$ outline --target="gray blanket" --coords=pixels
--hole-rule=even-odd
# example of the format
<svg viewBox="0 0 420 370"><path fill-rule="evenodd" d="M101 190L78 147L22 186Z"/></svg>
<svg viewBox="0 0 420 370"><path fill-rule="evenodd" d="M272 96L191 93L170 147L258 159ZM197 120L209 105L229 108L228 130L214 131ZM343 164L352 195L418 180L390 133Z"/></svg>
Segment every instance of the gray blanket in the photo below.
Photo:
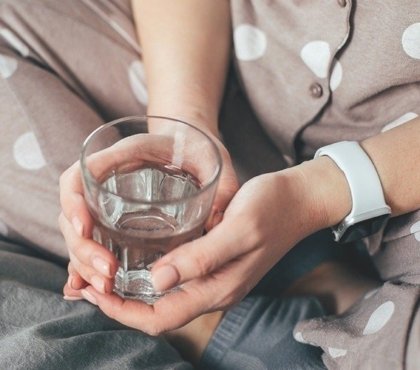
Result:
<svg viewBox="0 0 420 370"><path fill-rule="evenodd" d="M83 301L69 302L62 299L62 288L67 276L66 270L62 267L37 256L35 251L0 240L0 370L19 369L38 369L42 370L77 369L192 369L191 365L183 361L175 350L168 345L162 338L154 338L137 331L131 330L107 318L93 306Z"/></svg>

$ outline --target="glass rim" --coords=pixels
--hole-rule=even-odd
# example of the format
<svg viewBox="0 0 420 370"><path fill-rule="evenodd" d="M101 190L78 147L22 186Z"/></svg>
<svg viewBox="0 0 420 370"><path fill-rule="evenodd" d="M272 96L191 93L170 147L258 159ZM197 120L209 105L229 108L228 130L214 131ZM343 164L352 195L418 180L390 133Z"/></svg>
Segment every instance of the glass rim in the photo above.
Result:
<svg viewBox="0 0 420 370"><path fill-rule="evenodd" d="M103 124L91 132L86 138L83 143L79 161L80 161L81 174L83 182L87 181L98 189L129 202L144 205L166 205L178 203L190 199L194 198L205 192L217 182L221 174L223 164L221 154L214 141L205 132L189 123L179 119L165 116L153 115L146 115L142 116L129 116L120 118ZM211 178L201 187L194 193L182 198L177 198L166 200L151 201L146 199L142 200L135 198L123 196L107 189L100 183L95 178L89 169L86 164L86 151L90 142L94 136L110 127L114 126L124 121L137 120L147 121L147 118L154 118L177 122L185 125L200 133L202 135L209 141L215 152L217 160L217 166Z"/></svg>

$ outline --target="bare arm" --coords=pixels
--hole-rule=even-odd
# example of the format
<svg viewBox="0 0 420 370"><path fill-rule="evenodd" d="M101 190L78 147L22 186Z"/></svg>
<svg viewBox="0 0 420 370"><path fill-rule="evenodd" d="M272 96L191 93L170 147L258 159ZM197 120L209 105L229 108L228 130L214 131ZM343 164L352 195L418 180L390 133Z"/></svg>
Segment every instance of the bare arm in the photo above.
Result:
<svg viewBox="0 0 420 370"><path fill-rule="evenodd" d="M321 157L288 169L256 177L243 185L227 208L222 222L203 237L174 249L155 264L152 271L155 287L160 290L168 289L178 284L184 284L185 290L167 296L155 304L153 308L133 301L122 301L119 297L100 294L91 287L86 288L106 314L128 325L152 334L156 334L179 327L203 313L227 308L244 297L276 262L301 239L317 230L337 224L348 214L351 208L351 197L344 174L329 157ZM420 208L420 178L415 166L420 154L420 120L416 119L402 126L363 141L362 145L374 162L382 182L387 203L391 206L394 216Z"/></svg>
<svg viewBox="0 0 420 370"><path fill-rule="evenodd" d="M169 115L184 118L199 126L204 124L213 134L217 135L217 118L225 80L229 57L230 41L230 19L229 0L183 0L179 1L167 0L133 0L132 4L140 41L142 47L149 95L149 114Z"/></svg>
<svg viewBox="0 0 420 370"><path fill-rule="evenodd" d="M165 115L185 120L207 132L214 140L222 155L223 165L218 187L206 228L210 229L221 221L224 211L238 188L237 178L230 159L229 153L218 138L217 121L228 65L231 35L229 0L131 0L140 40L145 68L149 98L148 114ZM80 291L73 288L71 283L78 282L77 287L83 287L92 282L92 262L86 253L85 258L79 257L77 268L73 267L80 250L76 251L78 244L90 245L90 256L100 253L103 264L97 271L96 277L104 291L110 292L112 283L109 279L117 269L118 264L114 257L87 236L91 235L92 221L83 198L83 189L81 185L79 165L76 163L63 174L61 181L61 196L63 211L59 221L72 257L69 266L71 274L69 282L64 289L66 295L72 297L80 297ZM80 202L73 202L75 193Z"/></svg>
<svg viewBox="0 0 420 370"><path fill-rule="evenodd" d="M420 119L418 118L398 127L393 129L382 134L370 138L364 141L362 145L374 162L379 174L384 188L386 201L390 206L392 210L392 215L395 216L413 211L420 208L420 173L419 169L420 151Z"/></svg>
<svg viewBox="0 0 420 370"><path fill-rule="evenodd" d="M231 162L230 156L223 144L218 139L218 118L220 103L222 98L228 66L231 40L230 7L228 0L132 0L132 6L143 54L149 98L148 114L164 115L185 120L210 134L218 146L223 159L223 167L218 189L213 206L213 211L207 225L208 228L218 223L224 210L238 188L236 175Z"/></svg>
<svg viewBox="0 0 420 370"><path fill-rule="evenodd" d="M153 307L130 300L124 301L115 295L101 294L89 285L85 290L108 316L153 335L179 327L204 313L227 308L244 297L276 262L301 239L317 230L338 224L351 210L351 199L348 185L342 171L328 157L322 157L285 170L256 177L244 184L226 208L222 222L202 237L179 247L162 257L154 266L152 272L155 288L161 291L183 283L185 288L158 301ZM214 133L217 129L216 118L225 76L229 45L228 3L223 0L133 0L145 59L150 99L149 113L177 115L202 122ZM391 206L394 216L420 208L420 174L415 168L420 157L420 118L364 141L362 145L375 164L382 182L387 203ZM83 220L89 215L85 206L76 208L73 195L81 189L78 168L73 166L62 179L62 203L65 216L61 217L62 230L68 241L69 250L79 257L84 266L78 271L88 282L92 271L90 255L108 259L110 270L115 271L116 262L108 258L104 248L77 235L70 222L76 215ZM65 288L65 294L76 296L81 294L72 290L69 283ZM226 206L234 192L230 191L222 204ZM101 276L109 283L110 276Z"/></svg>
<svg viewBox="0 0 420 370"><path fill-rule="evenodd" d="M410 122L381 134L366 139L361 144L373 162L381 180L387 204L391 207L393 217L413 211L420 208L420 172L417 167L420 159L420 119L416 118ZM323 216L319 218L317 227L325 227L335 225L349 213L351 208L351 197L344 175L338 168L333 161L325 157L301 164L301 168L310 188L317 193L313 196L319 199L318 205L323 205ZM314 186L309 183L318 184Z"/></svg>

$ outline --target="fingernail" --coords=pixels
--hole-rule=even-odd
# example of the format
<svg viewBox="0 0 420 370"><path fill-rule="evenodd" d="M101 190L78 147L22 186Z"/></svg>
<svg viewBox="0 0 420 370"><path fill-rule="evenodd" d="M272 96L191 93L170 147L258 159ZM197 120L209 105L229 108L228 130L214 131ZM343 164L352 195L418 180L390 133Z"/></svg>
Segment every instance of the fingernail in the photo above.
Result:
<svg viewBox="0 0 420 370"><path fill-rule="evenodd" d="M92 264L93 266L98 272L107 276L111 276L111 271L110 273L111 268L109 263L101 258L99 257L94 257L92 260Z"/></svg>
<svg viewBox="0 0 420 370"><path fill-rule="evenodd" d="M174 287L179 280L179 274L175 268L171 265L165 265L152 272L152 279L153 285L156 291L163 291L168 289Z"/></svg>
<svg viewBox="0 0 420 370"><path fill-rule="evenodd" d="M101 293L105 294L105 283L103 279L98 276L93 276L90 281L92 286L98 291Z"/></svg>
<svg viewBox="0 0 420 370"><path fill-rule="evenodd" d="M95 297L90 293L86 290L84 289L80 291L83 298L91 303L91 304L96 305L97 305L97 301Z"/></svg>
<svg viewBox="0 0 420 370"><path fill-rule="evenodd" d="M84 228L82 223L79 218L75 216L72 220L72 224L75 230L78 235L78 236L83 237L83 230Z"/></svg>
<svg viewBox="0 0 420 370"><path fill-rule="evenodd" d="M81 300L84 298L80 297L74 297L65 295L64 294L63 299L69 301L74 301Z"/></svg>

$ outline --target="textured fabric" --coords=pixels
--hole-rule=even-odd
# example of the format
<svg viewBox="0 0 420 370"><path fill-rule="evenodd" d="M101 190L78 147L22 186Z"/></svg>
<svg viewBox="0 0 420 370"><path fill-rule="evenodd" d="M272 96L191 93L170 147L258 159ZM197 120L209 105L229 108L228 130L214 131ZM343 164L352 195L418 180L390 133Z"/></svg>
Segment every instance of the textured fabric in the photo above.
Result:
<svg viewBox="0 0 420 370"><path fill-rule="evenodd" d="M319 302L314 298L277 299L261 296L250 296L227 312L203 355L200 364L200 368L211 370L276 370L280 369L285 370L308 370L325 369L320 357L321 350L293 340L292 331L295 324L301 320L322 316L324 311Z"/></svg>
<svg viewBox="0 0 420 370"><path fill-rule="evenodd" d="M0 255L0 342L0 367L10 369L105 368L167 369L189 368L165 342L122 327L107 319L88 303L63 301L61 292L67 275L63 268L39 258L37 251L54 256L66 257L66 249L56 221L59 213L58 180L60 173L77 160L83 140L94 129L106 121L124 116L144 113L147 101L142 64L135 47L134 29L127 1L85 1L59 2L52 0L0 0L0 118L2 135L0 149L4 179L0 184L0 233L13 241L31 245L31 249L3 243ZM262 283L261 290L280 290L325 259L335 258L335 251L330 243L322 244L314 237L324 252L318 254L309 242L293 250ZM276 313L283 346L290 346L288 352L293 356L295 349L304 361L307 350L309 365L314 358L320 363L320 351L297 344L291 335L294 322L281 321L283 313L288 312L294 317L311 317L301 313L300 305L287 303L288 310L283 309ZM230 115L237 103L253 130L258 127L255 120L248 118L250 112L232 77L229 89L232 102L225 105L226 131L238 117ZM252 156L256 165L250 166L240 158L242 181L270 169L260 166L261 155ZM254 340L255 332L241 331L239 338ZM284 161L278 156L276 170L284 167ZM283 306L272 297L272 307ZM279 353L271 352L274 364ZM261 134L261 148L267 147ZM271 159L275 158L276 152L272 150ZM270 166L275 162L264 160ZM258 297L248 299L258 302Z"/></svg>
<svg viewBox="0 0 420 370"><path fill-rule="evenodd" d="M416 0L392 1L289 1L231 0L232 8L235 61L242 85L259 122L289 165L311 158L319 147L342 140L360 140L394 128L420 115L420 5ZM420 266L420 211L390 219L386 229L364 241L381 278L388 281L372 298L364 300L353 310L340 317L332 317L303 323L298 326L296 333L325 350L324 360L329 368L346 369L366 368L377 369L403 369L406 363L420 363L420 358L414 357L416 339L411 342L410 351L406 351L409 333L419 333L418 321L411 321L418 309L419 297L418 289ZM377 324L377 332L364 331L372 322Z"/></svg>
<svg viewBox="0 0 420 370"><path fill-rule="evenodd" d="M295 336L299 333L299 337L305 342L316 344L324 350L323 360L329 369L349 370L362 368L371 369L405 369L406 363L419 364L419 352L411 347L411 353L406 353L406 344L411 327L415 336L418 328L412 328L413 312L417 311L417 304L420 294L420 286L407 284L386 283L383 287L366 294L364 298L345 313L339 317L319 318L298 324L295 330Z"/></svg>
<svg viewBox="0 0 420 370"><path fill-rule="evenodd" d="M1 166L4 180L0 181L0 231L15 240L33 244L64 258L67 253L62 236L58 229L57 220L60 211L58 197L58 180L61 173L78 159L82 143L89 133L104 122L124 116L145 114L145 107L136 98L136 92L144 88L141 75L142 65L136 52L121 36L81 1L27 0L1 0L0 5L0 118L2 141L0 148ZM112 9L115 18L131 21L119 7L112 6L114 2L97 2L103 7Z"/></svg>
<svg viewBox="0 0 420 370"><path fill-rule="evenodd" d="M315 1L252 1L232 0L235 56L240 82L252 107L242 100L237 85L230 79L222 119L222 128L228 148L233 154L243 181L260 173L281 169L285 162L291 164L310 157L317 147L342 139L359 140L405 122L419 114L419 76L420 70L419 39L420 15L417 1ZM104 122L118 117L145 113L147 102L144 73L138 50L128 1L108 1L0 0L0 150L2 177L0 184L0 233L16 241L31 244L55 256L67 257L64 242L57 228L59 174L77 159L82 141L88 133ZM420 212L415 212L391 220L383 231L365 242L381 276L389 281L373 295L342 316L305 321L295 329L295 339L308 340L325 351L324 362L330 368L363 368L367 360L373 369L399 369L416 362L416 340L409 341L409 335L417 333L418 291L420 264ZM237 124L239 117L243 125L238 131Z"/></svg>
<svg viewBox="0 0 420 370"><path fill-rule="evenodd" d="M320 146L341 140L360 140L390 128L420 114L419 98L420 92L420 51L419 47L420 13L418 1L414 0L327 1L319 0L287 1L253 0L231 0L232 10L236 64L246 93L261 123L279 149L290 163L311 157Z"/></svg>
<svg viewBox="0 0 420 370"><path fill-rule="evenodd" d="M278 297L294 283L301 278L307 273L313 270L318 266L327 261L344 260L347 258L347 246L341 246L334 242L333 235L329 229L326 229L309 236L300 242L293 248L264 276L251 293L259 294Z"/></svg>
<svg viewBox="0 0 420 370"><path fill-rule="evenodd" d="M0 241L0 368L15 370L100 369L162 369L181 370L192 369L191 365L181 359L177 352L162 339L148 336L140 332L122 326L104 316L97 308L85 302L69 302L62 299L62 287L67 277L67 272L64 268L40 258L32 251L16 245Z"/></svg>

